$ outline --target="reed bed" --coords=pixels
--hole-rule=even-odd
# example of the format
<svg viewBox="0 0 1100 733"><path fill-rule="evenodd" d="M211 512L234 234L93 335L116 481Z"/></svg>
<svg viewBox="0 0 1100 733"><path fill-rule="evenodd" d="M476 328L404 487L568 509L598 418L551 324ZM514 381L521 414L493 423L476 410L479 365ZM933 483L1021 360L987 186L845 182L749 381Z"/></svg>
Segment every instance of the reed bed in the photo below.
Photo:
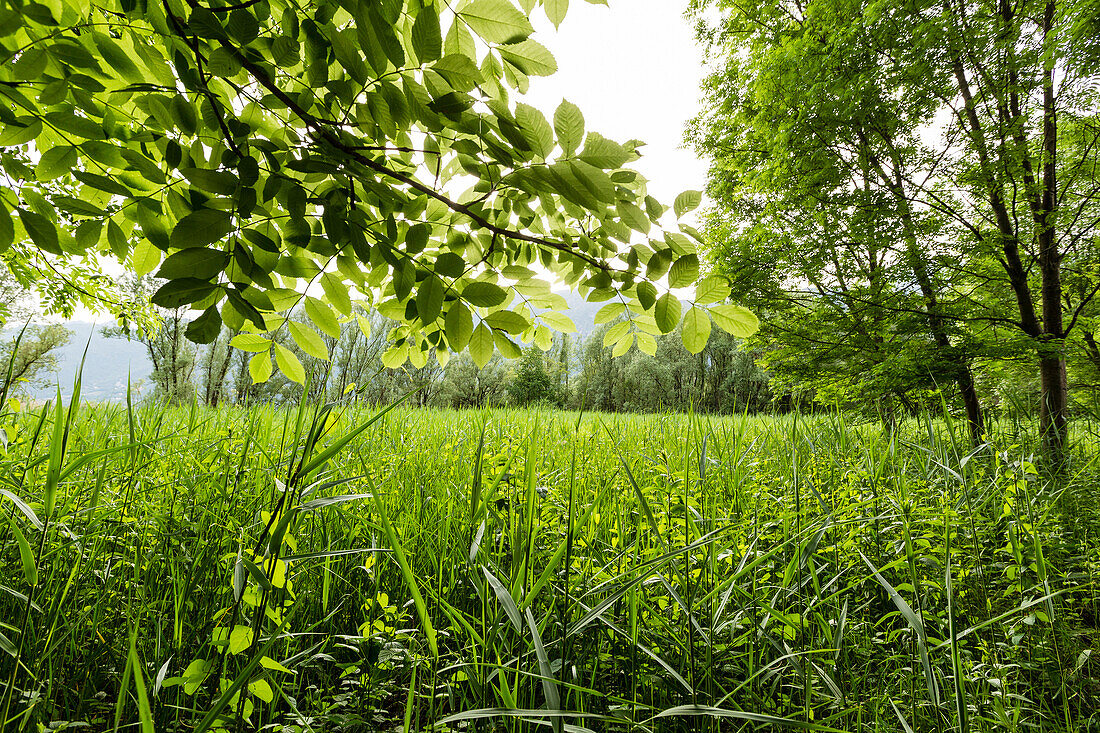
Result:
<svg viewBox="0 0 1100 733"><path fill-rule="evenodd" d="M1054 481L1030 457L1028 424L999 422L984 445L972 450L961 426L928 417L889 430L840 415L722 418L677 414L627 416L508 410L455 412L355 405L234 408L90 405L59 401L27 411L6 407L0 469L0 725L4 730L279 731L694 731L761 730L928 731L1100 731L1098 469L1096 435L1079 423L1073 469Z"/></svg>

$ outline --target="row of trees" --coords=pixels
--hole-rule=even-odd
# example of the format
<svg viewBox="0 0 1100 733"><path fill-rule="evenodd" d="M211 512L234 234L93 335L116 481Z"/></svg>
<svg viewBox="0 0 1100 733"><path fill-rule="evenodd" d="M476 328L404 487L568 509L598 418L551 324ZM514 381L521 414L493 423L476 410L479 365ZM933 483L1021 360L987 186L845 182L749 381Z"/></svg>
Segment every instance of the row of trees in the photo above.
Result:
<svg viewBox="0 0 1100 733"><path fill-rule="evenodd" d="M307 354L284 329L273 337L299 360L306 374L306 388L279 372L256 384L248 364L255 354L232 345L234 334L226 329L208 345L196 345L186 340L186 310L164 312L162 320L154 328L110 328L109 336L138 339L145 345L153 369L150 379L155 399L185 404L194 400L206 405L293 402L307 390L309 400L359 399L377 404L389 403L412 391L413 404L458 407L545 404L574 409L583 408L605 411L653 411L661 409L691 409L723 413L767 410L773 407L767 374L756 364L757 354L743 350L741 340L725 334L715 334L702 352L693 355L684 348L679 331L658 338L654 356L636 350L614 359L604 341L614 323L603 325L587 338L557 335L545 351L535 346L526 348L518 359L510 360L496 354L480 367L468 352L451 356L444 366L434 355L422 366L386 367L382 356L390 349L397 323L376 312L358 311L341 326L338 337L324 336L324 345L331 358L323 360Z"/></svg>
<svg viewBox="0 0 1100 733"><path fill-rule="evenodd" d="M708 220L713 260L736 281L735 295L762 313L776 377L788 385L801 384L826 401L872 395L888 414L909 392L952 384L978 441L985 421L981 385L999 371L1030 364L1040 389L1040 428L1048 457L1059 464L1065 456L1070 381L1095 385L1100 356L1094 332L1100 325L1100 120L1097 116L1100 73L1095 3L1048 0L929 0L871 5L833 0L801 2L697 0L692 7L717 69L707 82L707 104L689 133L699 149L713 160L709 189L717 204Z"/></svg>

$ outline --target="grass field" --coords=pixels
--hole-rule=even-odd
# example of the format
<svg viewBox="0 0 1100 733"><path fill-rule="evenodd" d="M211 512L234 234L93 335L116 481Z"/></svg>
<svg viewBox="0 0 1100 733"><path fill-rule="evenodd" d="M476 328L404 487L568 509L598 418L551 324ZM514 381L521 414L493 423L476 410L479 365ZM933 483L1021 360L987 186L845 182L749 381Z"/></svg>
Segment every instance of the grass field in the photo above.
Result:
<svg viewBox="0 0 1100 733"><path fill-rule="evenodd" d="M1075 425L1078 450L1070 477L1056 485L1044 479L1028 457L1032 427L999 423L988 445L971 453L960 425L907 421L894 435L838 417L710 418L680 415L606 416L522 411L464 412L369 408L227 409L85 406L73 415L54 405L6 417L9 443L0 455L0 704L7 731L89 726L94 730L505 730L688 731L812 729L858 731L1100 731L1100 591L1099 442L1093 425Z"/></svg>

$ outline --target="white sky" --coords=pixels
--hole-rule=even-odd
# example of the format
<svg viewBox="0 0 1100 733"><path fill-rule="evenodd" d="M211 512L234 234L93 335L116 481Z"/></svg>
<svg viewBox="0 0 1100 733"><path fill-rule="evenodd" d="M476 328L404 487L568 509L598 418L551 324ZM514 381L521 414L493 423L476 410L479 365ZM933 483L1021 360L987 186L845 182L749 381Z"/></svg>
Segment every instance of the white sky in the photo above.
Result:
<svg viewBox="0 0 1100 733"><path fill-rule="evenodd" d="M635 138L646 142L641 160L633 164L649 181L649 192L665 205L671 205L677 194L686 189L704 190L707 166L691 150L682 148L684 123L697 113L703 74L702 54L696 45L691 26L683 16L684 0L608 0L610 6L595 5L579 0L572 0L566 18L556 32L540 9L534 12L535 38L552 51L560 68L554 76L533 78L525 100L549 116L564 97L583 111L588 129L620 142Z"/></svg>

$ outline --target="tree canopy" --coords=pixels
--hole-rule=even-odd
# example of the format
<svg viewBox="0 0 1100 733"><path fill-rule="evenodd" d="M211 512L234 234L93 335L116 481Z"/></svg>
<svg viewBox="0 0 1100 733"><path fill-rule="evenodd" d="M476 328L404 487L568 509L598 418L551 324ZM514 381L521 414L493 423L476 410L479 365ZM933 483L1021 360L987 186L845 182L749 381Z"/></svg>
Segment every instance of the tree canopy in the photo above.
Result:
<svg viewBox="0 0 1100 733"><path fill-rule="evenodd" d="M15 3L0 12L0 169L8 184L0 193L0 247L4 258L31 272L112 254L139 275L152 274L164 281L151 299L160 308L195 310L186 335L199 344L213 342L224 327L240 332L233 346L256 353L250 364L253 379L264 381L275 364L295 381L305 378L301 360L269 335L284 328L306 355L328 357L323 335L336 336L358 301L400 322L384 362L422 366L433 351L441 361L465 349L483 366L495 351L517 358L521 340L548 348L553 332L574 330L549 282L555 278L629 316L616 345L656 351L655 336L682 326L684 344L701 351L714 324L742 336L756 328L754 316L725 301L730 291L721 278L704 279L687 309L672 290L699 280L698 233L688 225L662 229L666 207L647 194L645 179L628 165L639 157L640 141L615 142L587 129L581 110L565 100L550 117L517 99L535 77L557 69L552 53L534 37L529 15L538 7L559 24L569 3L561 0L474 0L448 4L427 0L318 0L303 4L281 0L109 0L92 4L53 0ZM686 191L674 203L677 218L698 205L700 193ZM287 318L300 305L310 324Z"/></svg>

